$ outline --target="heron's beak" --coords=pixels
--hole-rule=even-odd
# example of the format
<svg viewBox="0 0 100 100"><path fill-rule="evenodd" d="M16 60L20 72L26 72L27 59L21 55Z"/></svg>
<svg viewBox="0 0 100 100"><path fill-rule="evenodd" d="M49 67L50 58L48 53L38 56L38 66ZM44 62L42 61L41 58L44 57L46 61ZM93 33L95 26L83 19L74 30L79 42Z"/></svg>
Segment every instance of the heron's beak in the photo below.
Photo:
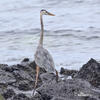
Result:
<svg viewBox="0 0 100 100"><path fill-rule="evenodd" d="M52 16L56 16L55 15L49 12L48 11L48 15Z"/></svg>

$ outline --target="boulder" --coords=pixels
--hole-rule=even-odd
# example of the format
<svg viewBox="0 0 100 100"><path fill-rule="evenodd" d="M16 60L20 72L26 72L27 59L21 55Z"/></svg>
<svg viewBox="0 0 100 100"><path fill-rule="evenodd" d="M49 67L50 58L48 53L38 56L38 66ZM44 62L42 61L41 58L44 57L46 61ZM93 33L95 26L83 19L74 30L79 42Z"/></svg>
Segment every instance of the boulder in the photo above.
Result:
<svg viewBox="0 0 100 100"><path fill-rule="evenodd" d="M16 99L20 100L18 99L23 100L28 100L29 97L25 96L27 95L23 93L29 91L30 91L34 89L34 86L36 74L36 65L34 61L30 62L28 58L26 59L25 59L20 63L22 64L20 64L9 66L5 64L0 64L0 94L2 94L3 95L5 99L9 99L10 97L10 100L12 99L13 100L18 100ZM39 81L37 87L39 87L43 84L42 83L40 76L41 74L47 72L44 69L40 68L39 79ZM17 91L19 91L20 94L19 95ZM21 99L25 97L27 99ZM17 97L20 96L22 97Z"/></svg>
<svg viewBox="0 0 100 100"><path fill-rule="evenodd" d="M5 70L0 70L0 84L10 84L16 82L16 80L14 76L10 73L8 72L3 71Z"/></svg>
<svg viewBox="0 0 100 100"><path fill-rule="evenodd" d="M92 97L94 97L98 100L100 93L96 92L91 89L91 85L86 81L79 79L73 79L59 80L57 83L55 79L54 79L50 81L49 80L45 82L44 83L43 85L36 90L41 96L43 100L86 100L82 98L89 96L90 97L94 96Z"/></svg>
<svg viewBox="0 0 100 100"><path fill-rule="evenodd" d="M79 72L75 75L75 78L79 78L89 81L92 85L96 87L100 87L100 63L99 63L95 60L94 59L90 59L87 63L83 65Z"/></svg>

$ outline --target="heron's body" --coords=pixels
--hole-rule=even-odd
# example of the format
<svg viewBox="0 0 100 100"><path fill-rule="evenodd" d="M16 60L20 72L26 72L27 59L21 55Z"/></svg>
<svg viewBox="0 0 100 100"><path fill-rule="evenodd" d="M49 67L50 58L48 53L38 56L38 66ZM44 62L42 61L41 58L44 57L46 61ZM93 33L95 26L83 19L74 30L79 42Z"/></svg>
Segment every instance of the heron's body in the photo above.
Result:
<svg viewBox="0 0 100 100"><path fill-rule="evenodd" d="M48 51L48 50L43 48L42 46L38 46L35 54L35 61L38 66L45 69L46 71L50 73L54 73L55 71L55 67L53 59L51 55Z"/></svg>
<svg viewBox="0 0 100 100"><path fill-rule="evenodd" d="M51 73L55 73L56 72L57 78L58 80L58 73L55 68L54 62L52 57L48 51L44 48L43 47L43 35L44 31L43 24L43 20L42 16L45 15L49 15L53 16L55 15L48 12L45 10L41 10L40 15L41 28L41 32L40 37L39 44L36 51L35 56L35 62L37 66L36 67L36 74L37 72L36 77L35 87L36 89L38 79L39 69L40 67L45 69L47 72Z"/></svg>

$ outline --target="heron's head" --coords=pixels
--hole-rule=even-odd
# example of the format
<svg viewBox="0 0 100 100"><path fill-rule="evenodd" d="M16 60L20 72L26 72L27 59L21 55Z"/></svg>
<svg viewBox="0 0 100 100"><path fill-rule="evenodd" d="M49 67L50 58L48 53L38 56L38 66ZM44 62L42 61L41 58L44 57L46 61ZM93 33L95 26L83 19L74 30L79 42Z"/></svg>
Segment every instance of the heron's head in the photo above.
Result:
<svg viewBox="0 0 100 100"><path fill-rule="evenodd" d="M55 16L55 15L43 9L40 11L41 16L42 15L46 15Z"/></svg>

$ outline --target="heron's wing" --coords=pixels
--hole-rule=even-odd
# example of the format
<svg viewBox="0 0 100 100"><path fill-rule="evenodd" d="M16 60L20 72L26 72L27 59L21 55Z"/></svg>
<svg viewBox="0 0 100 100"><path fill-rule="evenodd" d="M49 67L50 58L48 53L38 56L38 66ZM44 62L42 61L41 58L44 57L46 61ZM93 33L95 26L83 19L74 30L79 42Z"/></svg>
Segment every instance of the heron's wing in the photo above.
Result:
<svg viewBox="0 0 100 100"><path fill-rule="evenodd" d="M39 47L36 52L35 56L35 60L36 64L40 67L45 68L46 71L50 72L54 72L55 68L54 62L52 57L50 53L45 49L43 47Z"/></svg>

